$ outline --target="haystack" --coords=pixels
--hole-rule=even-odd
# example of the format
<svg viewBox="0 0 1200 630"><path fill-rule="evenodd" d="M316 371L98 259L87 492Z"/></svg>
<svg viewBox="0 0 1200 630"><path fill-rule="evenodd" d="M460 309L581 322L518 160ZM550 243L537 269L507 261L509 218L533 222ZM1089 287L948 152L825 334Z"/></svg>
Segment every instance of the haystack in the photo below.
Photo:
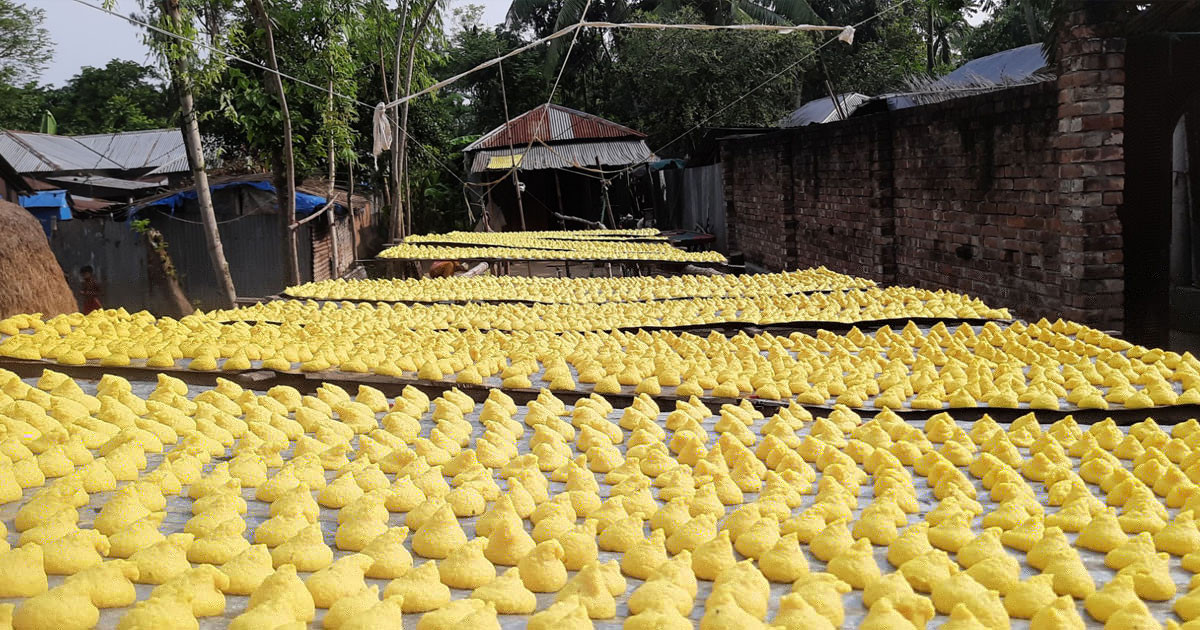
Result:
<svg viewBox="0 0 1200 630"><path fill-rule="evenodd" d="M22 313L40 312L47 316L78 311L78 307L60 266L51 250L40 222L25 209L12 203L0 200L0 318Z"/></svg>

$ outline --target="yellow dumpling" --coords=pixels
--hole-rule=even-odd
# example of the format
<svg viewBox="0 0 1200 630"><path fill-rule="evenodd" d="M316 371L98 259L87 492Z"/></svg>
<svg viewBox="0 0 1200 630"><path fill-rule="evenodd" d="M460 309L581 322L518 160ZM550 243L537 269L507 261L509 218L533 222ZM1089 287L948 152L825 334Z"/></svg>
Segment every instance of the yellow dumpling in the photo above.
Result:
<svg viewBox="0 0 1200 630"><path fill-rule="evenodd" d="M441 582L436 562L430 561L417 566L404 575L390 582L385 589L384 597L399 596L403 598L403 611L410 613L425 612L436 609L450 602L451 593L448 587Z"/></svg>
<svg viewBox="0 0 1200 630"><path fill-rule="evenodd" d="M499 614L532 614L536 608L537 602L535 594L525 586L518 566L507 570L499 577L489 583L476 588L469 597L491 603Z"/></svg>
<svg viewBox="0 0 1200 630"><path fill-rule="evenodd" d="M40 630L46 628L55 628L63 630L86 630L95 626L99 620L99 610L92 602L86 584L82 581L75 581L34 596L21 602L13 612L12 627L16 630Z"/></svg>

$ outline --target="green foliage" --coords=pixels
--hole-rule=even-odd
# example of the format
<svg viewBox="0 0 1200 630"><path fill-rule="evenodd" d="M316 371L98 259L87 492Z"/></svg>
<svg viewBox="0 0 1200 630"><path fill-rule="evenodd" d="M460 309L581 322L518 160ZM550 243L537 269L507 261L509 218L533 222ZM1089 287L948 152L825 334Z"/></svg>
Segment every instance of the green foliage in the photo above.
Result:
<svg viewBox="0 0 1200 630"><path fill-rule="evenodd" d="M53 48L48 32L42 25L46 16L43 10L37 7L32 8L14 0L0 0L0 82L9 83L18 83L34 79L41 71L52 56Z"/></svg>
<svg viewBox="0 0 1200 630"><path fill-rule="evenodd" d="M161 78L153 68L129 61L115 59L108 62L104 68L85 67L62 88L51 93L47 101L47 107L54 115L58 122L59 133L68 134L100 133L170 127L170 118L174 109Z"/></svg>
<svg viewBox="0 0 1200 630"><path fill-rule="evenodd" d="M992 10L991 17L967 33L962 42L962 55L965 60L974 59L1013 48L1039 42L1051 29L1053 10L1053 3L1048 0L989 0Z"/></svg>
<svg viewBox="0 0 1200 630"><path fill-rule="evenodd" d="M804 34L772 35L726 32L653 31L619 31L614 42L618 54L607 69L607 85L602 109L596 112L651 134L650 146L657 147L700 124L711 126L762 126L774 124L793 102L803 65L758 89L753 95L734 103L743 94L762 84L770 75L805 57L812 50L812 40ZM693 9L684 9L670 16L668 22L693 23L700 18ZM673 155L686 153L686 147L672 147L667 151ZM645 15L637 18L649 20L655 16Z"/></svg>
<svg viewBox="0 0 1200 630"><path fill-rule="evenodd" d="M50 111L57 121L57 132L66 135L115 132L170 127L175 108L164 85L154 69L134 62L115 59L102 68L84 67L61 88L41 87L33 84L17 87L0 84L0 128L37 131L43 112Z"/></svg>
<svg viewBox="0 0 1200 630"><path fill-rule="evenodd" d="M133 231L138 234L146 234L151 228L151 224L149 218L143 219L135 219L131 221L130 226Z"/></svg>

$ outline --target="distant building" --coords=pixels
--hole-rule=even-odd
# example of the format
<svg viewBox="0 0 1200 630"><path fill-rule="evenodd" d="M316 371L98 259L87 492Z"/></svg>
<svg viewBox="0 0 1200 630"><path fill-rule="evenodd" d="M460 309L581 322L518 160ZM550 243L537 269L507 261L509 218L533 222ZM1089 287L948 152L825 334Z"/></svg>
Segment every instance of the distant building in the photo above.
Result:
<svg viewBox="0 0 1200 630"><path fill-rule="evenodd" d="M75 136L67 136L8 130L0 131L0 155L25 181L28 187L37 191L61 190L70 193L71 208L89 210L127 203L178 184L190 173L181 132L177 129L151 130Z"/></svg>
<svg viewBox="0 0 1200 630"><path fill-rule="evenodd" d="M520 230L521 214L515 180L505 176L515 170L522 187L520 198L525 225L529 230L552 229L565 225L555 214L613 225L608 215L618 218L631 211L634 203L627 184L603 186L604 174L656 159L645 142L645 134L601 117L552 104L537 107L492 130L464 149L470 181L490 227L497 231L509 226ZM583 226L578 221L567 226L577 229Z"/></svg>
<svg viewBox="0 0 1200 630"><path fill-rule="evenodd" d="M51 248L62 266L69 271L90 265L104 289L106 306L170 313L173 305L168 299L161 271L143 235L134 230L131 222L144 220L163 234L186 297L203 308L214 308L221 300L207 252L207 244L193 187L179 187L97 213L76 213L75 220L64 220L46 211ZM284 235L274 188L269 173L229 177L211 177L210 188L223 248L239 298L260 298L276 294L286 287L283 250ZM301 282L344 276L355 268L356 260L373 256L382 244L378 234L379 212L367 197L337 189L331 202L327 197L327 183L318 180L298 184L296 196L297 219L304 222L297 229Z"/></svg>
<svg viewBox="0 0 1200 630"><path fill-rule="evenodd" d="M805 126L811 124L822 124L850 117L862 104L869 100L868 96L854 92L837 94L837 101L830 97L825 97L812 100L806 103L781 120L778 126L786 128Z"/></svg>

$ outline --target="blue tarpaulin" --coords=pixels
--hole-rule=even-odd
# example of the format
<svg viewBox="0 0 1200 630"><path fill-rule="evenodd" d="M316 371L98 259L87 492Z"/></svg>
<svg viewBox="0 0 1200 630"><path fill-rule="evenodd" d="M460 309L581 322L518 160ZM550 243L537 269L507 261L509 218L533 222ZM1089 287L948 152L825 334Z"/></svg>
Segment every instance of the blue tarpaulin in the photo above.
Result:
<svg viewBox="0 0 1200 630"><path fill-rule="evenodd" d="M144 208L166 206L173 215L181 207L185 201L196 200L197 196L194 189L188 189L142 204L135 205L130 212L131 217ZM298 191L294 194L296 198L296 214L302 216L311 213L323 207L326 203L326 198ZM275 188L270 181L235 181L210 185L210 190L214 191L227 188L245 186L268 192L275 193ZM335 204L335 210L344 210L340 204Z"/></svg>
<svg viewBox="0 0 1200 630"><path fill-rule="evenodd" d="M45 233L49 238L54 220L71 220L72 216L68 194L65 190L37 191L30 195L23 195L18 198L18 204L30 211L42 224Z"/></svg>

